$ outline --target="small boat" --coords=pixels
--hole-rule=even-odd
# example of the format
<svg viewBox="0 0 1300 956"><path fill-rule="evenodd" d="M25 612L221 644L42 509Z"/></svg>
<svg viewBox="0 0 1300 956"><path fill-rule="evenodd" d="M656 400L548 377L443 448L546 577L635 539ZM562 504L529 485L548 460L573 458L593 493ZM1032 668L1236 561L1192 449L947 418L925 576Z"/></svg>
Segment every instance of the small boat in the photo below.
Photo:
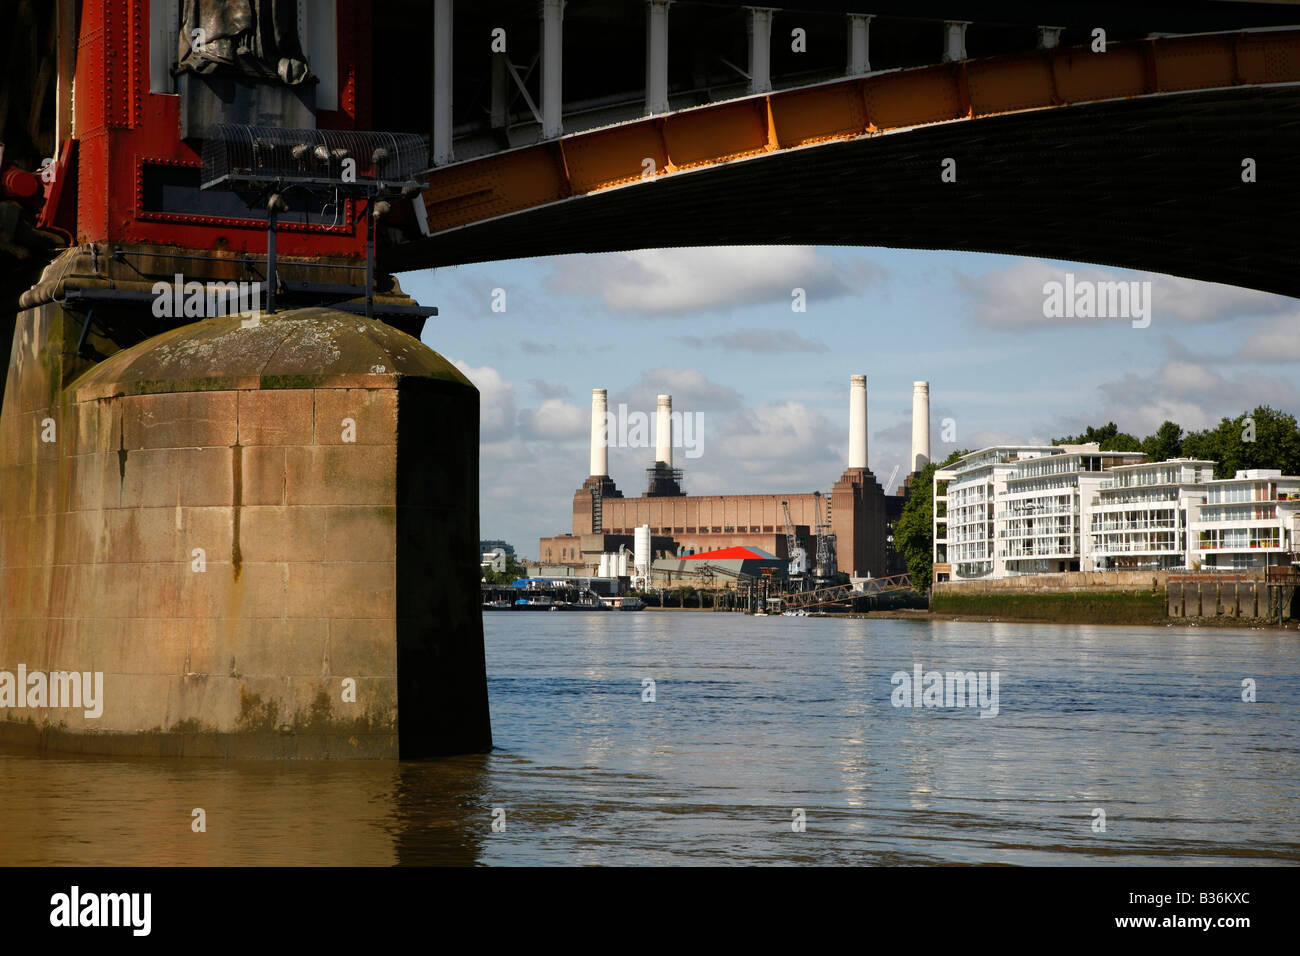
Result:
<svg viewBox="0 0 1300 956"><path fill-rule="evenodd" d="M538 596L518 598L515 602L515 609L522 610L542 611L555 609L551 597L546 595L538 595Z"/></svg>
<svg viewBox="0 0 1300 956"><path fill-rule="evenodd" d="M601 599L605 608L613 610L624 611L639 611L646 608L646 604L638 597L629 595L620 597L604 598Z"/></svg>
<svg viewBox="0 0 1300 956"><path fill-rule="evenodd" d="M483 603L482 608L485 611L506 611L511 610L515 607L509 600L501 599L488 601Z"/></svg>

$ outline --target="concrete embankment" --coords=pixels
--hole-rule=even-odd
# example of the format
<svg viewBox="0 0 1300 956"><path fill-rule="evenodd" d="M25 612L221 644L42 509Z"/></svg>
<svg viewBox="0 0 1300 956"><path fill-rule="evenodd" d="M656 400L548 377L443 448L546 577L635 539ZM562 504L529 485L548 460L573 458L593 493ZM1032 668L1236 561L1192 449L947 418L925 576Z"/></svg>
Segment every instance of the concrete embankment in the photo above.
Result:
<svg viewBox="0 0 1300 956"><path fill-rule="evenodd" d="M1261 573L1222 574L1185 572L1115 571L1030 575L987 581L938 582L934 587L929 610L937 616L1086 624L1166 624L1174 622L1258 626L1278 621L1276 607L1270 609L1269 594ZM1282 610L1285 620L1295 619L1289 607Z"/></svg>
<svg viewBox="0 0 1300 956"><path fill-rule="evenodd" d="M1162 624L1167 622L1164 593L1148 591L1116 591L1101 592L965 593L932 595L931 608L934 613L972 617L991 617L1008 620L1028 620L1067 623L1112 624Z"/></svg>

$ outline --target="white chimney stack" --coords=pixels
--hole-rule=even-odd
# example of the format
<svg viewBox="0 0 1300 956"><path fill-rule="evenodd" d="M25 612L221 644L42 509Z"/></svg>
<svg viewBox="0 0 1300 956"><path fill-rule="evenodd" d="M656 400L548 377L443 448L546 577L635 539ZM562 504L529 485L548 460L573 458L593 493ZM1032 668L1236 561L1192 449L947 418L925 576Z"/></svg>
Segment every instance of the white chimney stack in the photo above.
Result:
<svg viewBox="0 0 1300 956"><path fill-rule="evenodd" d="M670 395L662 394L658 396L656 438L657 443L656 462L661 462L672 467L672 431L671 416L672 400Z"/></svg>
<svg viewBox="0 0 1300 956"><path fill-rule="evenodd" d="M918 472L930 462L930 419L928 382L916 381L913 385L911 463L913 472Z"/></svg>
<svg viewBox="0 0 1300 956"><path fill-rule="evenodd" d="M593 389L592 396L590 464L590 476L604 476L608 475L607 452L607 394L605 389Z"/></svg>
<svg viewBox="0 0 1300 956"><path fill-rule="evenodd" d="M851 375L850 394L849 442L848 468L867 468L867 395L865 374Z"/></svg>

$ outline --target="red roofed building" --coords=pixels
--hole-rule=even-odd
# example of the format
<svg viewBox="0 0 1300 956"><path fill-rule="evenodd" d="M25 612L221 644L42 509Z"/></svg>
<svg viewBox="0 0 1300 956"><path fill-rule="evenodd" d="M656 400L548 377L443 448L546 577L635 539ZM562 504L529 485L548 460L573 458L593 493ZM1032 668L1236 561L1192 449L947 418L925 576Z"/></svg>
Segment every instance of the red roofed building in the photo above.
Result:
<svg viewBox="0 0 1300 956"><path fill-rule="evenodd" d="M758 547L738 545L715 550L677 557L664 557L652 562L652 583L657 586L672 586L676 584L691 584L709 586L724 586L757 582L767 575L781 579L787 574L788 560Z"/></svg>
<svg viewBox="0 0 1300 956"><path fill-rule="evenodd" d="M780 560L777 556L761 549L741 546L736 546L717 550L704 552L686 556L685 560L691 561L746 560L757 560L776 561Z"/></svg>

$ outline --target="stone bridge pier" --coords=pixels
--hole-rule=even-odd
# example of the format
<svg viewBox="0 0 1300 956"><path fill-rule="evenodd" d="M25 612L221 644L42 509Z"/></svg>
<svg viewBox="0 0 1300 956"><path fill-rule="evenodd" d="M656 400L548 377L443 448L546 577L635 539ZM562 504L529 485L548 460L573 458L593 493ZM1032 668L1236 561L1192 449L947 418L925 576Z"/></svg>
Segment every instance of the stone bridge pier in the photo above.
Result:
<svg viewBox="0 0 1300 956"><path fill-rule="evenodd" d="M478 538L478 391L450 363L416 339L380 321L321 307L263 315L256 324L232 315L167 329L88 367L76 352L84 321L53 300L30 302L17 316L0 429L0 739L41 748L93 753L238 757L405 758L489 750L491 745L475 552Z"/></svg>

